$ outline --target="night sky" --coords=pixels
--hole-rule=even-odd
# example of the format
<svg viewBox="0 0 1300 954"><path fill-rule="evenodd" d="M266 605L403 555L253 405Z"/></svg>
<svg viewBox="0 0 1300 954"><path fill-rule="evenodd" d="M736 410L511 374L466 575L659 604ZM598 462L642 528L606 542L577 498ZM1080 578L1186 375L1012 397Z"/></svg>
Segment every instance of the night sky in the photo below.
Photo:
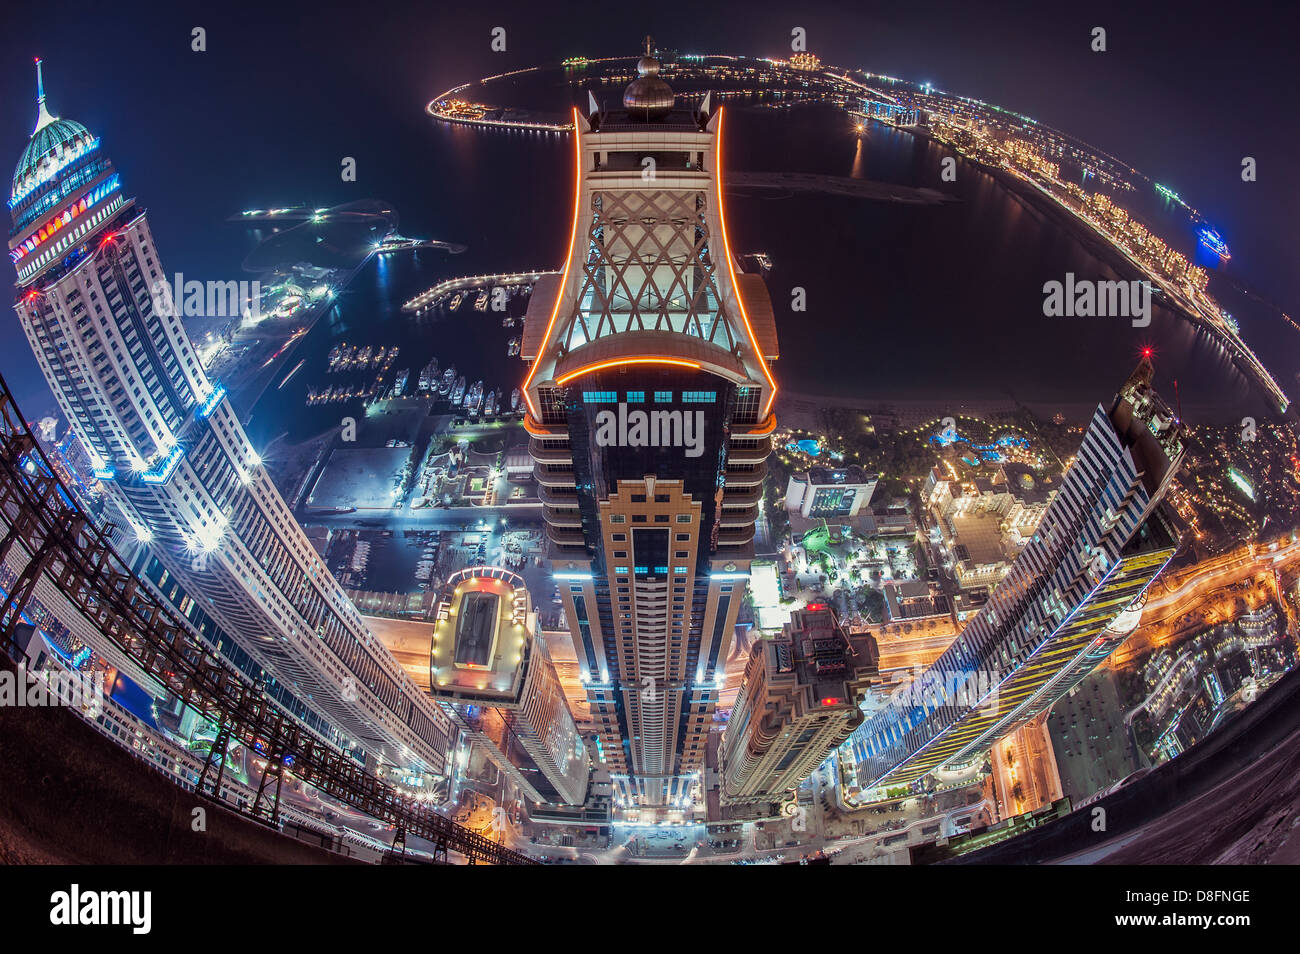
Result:
<svg viewBox="0 0 1300 954"><path fill-rule="evenodd" d="M232 245L195 193L230 195L230 210L297 199L324 204L359 197L338 179L339 156L353 155L363 170L420 160L384 154L392 129L429 122L422 109L431 96L463 81L576 55L632 55L644 34L652 32L660 46L692 51L787 56L791 27L806 27L810 50L826 61L925 82L1022 112L1086 140L1174 188L1220 230L1233 249L1232 271L1294 315L1300 308L1300 269L1295 269L1295 223L1300 212L1300 138L1294 112L1294 32L1287 12L1215 5L1199 16L1193 3L1160 4L1138 13L1121 4L958 4L772 3L477 3L463 11L435 3L376 3L312 4L85 3L27 4L9 12L0 42L0 140L7 170L15 163L35 119L33 56L44 57L49 105L55 114L77 119L102 136L129 193L142 197L170 270L211 272L213 244ZM1259 182L1241 183L1239 163L1246 154L1258 159ZM1093 26L1106 27L1109 50L1099 55L1088 48ZM206 27L208 52L190 52L190 28ZM508 52L488 50L493 26L507 28ZM366 185L364 194L382 196L382 187Z"/></svg>

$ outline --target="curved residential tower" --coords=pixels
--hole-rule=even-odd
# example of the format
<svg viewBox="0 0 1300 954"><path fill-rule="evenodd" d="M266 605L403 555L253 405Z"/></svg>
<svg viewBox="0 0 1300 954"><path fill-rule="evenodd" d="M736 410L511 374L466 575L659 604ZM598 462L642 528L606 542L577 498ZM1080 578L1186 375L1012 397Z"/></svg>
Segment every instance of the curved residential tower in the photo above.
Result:
<svg viewBox="0 0 1300 954"><path fill-rule="evenodd" d="M653 813L687 808L697 797L707 737L748 572L772 431L775 384L769 365L778 356L771 303L761 277L743 274L728 244L720 178L723 157L722 110L678 107L648 45L619 108L603 111L589 94L587 111L575 112L575 209L564 270L537 283L529 305L521 354L530 364L524 388L530 444L547 527L548 546L597 730L598 752L611 772L624 807Z"/></svg>
<svg viewBox="0 0 1300 954"><path fill-rule="evenodd" d="M293 715L349 751L400 766L442 772L449 721L428 696L417 689L363 623L359 614L313 549L263 468L220 384L209 380L175 310L156 305L154 292L167 279L143 209L127 196L98 139L79 123L50 116L40 87L37 123L12 179L10 256L17 271L17 316L63 414L71 422L112 502L162 568L149 577L218 652L251 677L266 680L268 692Z"/></svg>

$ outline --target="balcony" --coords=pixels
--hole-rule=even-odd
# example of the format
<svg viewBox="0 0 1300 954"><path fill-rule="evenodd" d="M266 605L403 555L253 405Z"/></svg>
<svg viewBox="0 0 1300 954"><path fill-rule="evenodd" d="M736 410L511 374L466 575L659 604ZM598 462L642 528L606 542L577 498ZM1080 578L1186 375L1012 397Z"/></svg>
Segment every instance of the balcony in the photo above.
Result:
<svg viewBox="0 0 1300 954"><path fill-rule="evenodd" d="M734 489L725 489L722 504L725 507L757 506L762 496L762 488L758 485Z"/></svg>
<svg viewBox="0 0 1300 954"><path fill-rule="evenodd" d="M534 465L533 476L539 486L554 487L566 487L573 488L575 484L575 478L571 468L566 472L549 472L546 464L539 463Z"/></svg>
<svg viewBox="0 0 1300 954"><path fill-rule="evenodd" d="M555 549L551 555L552 559L567 556L587 556L586 545L581 531L576 529L555 527L548 523L546 527L546 536Z"/></svg>
<svg viewBox="0 0 1300 954"><path fill-rule="evenodd" d="M731 548L752 545L755 533L752 523L743 527L729 527L721 526L718 535L718 546Z"/></svg>
<svg viewBox="0 0 1300 954"><path fill-rule="evenodd" d="M543 485L538 487L538 496L543 505L548 507L573 508L578 506L578 497L576 492L573 488L572 478L564 487Z"/></svg>
<svg viewBox="0 0 1300 954"><path fill-rule="evenodd" d="M543 463L572 464L572 448L543 448L541 439L533 438L529 442L528 451L534 461Z"/></svg>
<svg viewBox="0 0 1300 954"><path fill-rule="evenodd" d="M725 473L725 483L727 487L749 487L761 485L768 473L768 466L766 462L754 465L744 464L735 467L729 460Z"/></svg>
<svg viewBox="0 0 1300 954"><path fill-rule="evenodd" d="M543 507L543 517L548 526L565 529L581 529L581 514L574 508L563 508Z"/></svg>
<svg viewBox="0 0 1300 954"><path fill-rule="evenodd" d="M755 464L764 462L772 451L770 439L762 439L757 442L761 445L754 448L736 445L741 442L753 442L754 438L733 439L727 450L727 457L728 463L750 463Z"/></svg>
<svg viewBox="0 0 1300 954"><path fill-rule="evenodd" d="M725 507L728 502L724 500L724 509L719 518L719 524L721 528L752 526L756 520L758 515L757 505L733 509Z"/></svg>

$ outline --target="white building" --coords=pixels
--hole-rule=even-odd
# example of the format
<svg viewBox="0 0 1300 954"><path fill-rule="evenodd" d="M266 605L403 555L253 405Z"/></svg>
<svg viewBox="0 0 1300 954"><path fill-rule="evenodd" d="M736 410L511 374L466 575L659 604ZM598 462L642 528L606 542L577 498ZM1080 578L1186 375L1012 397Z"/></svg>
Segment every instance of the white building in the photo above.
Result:
<svg viewBox="0 0 1300 954"><path fill-rule="evenodd" d="M15 171L10 203L13 222L9 251L18 273L17 316L61 410L76 432L110 498L147 553L135 568L224 656L252 678L265 678L269 693L291 713L347 749L405 767L442 772L450 722L428 697L417 689L369 631L304 534L264 470L220 384L209 381L174 309L158 307L155 293L167 279L144 212L120 190L119 177L96 138L81 124L49 115L40 88L37 125Z"/></svg>
<svg viewBox="0 0 1300 954"><path fill-rule="evenodd" d="M869 476L857 464L841 467L812 467L808 472L792 474L787 485L785 505L787 510L812 518L855 517L870 501L877 482L875 476Z"/></svg>

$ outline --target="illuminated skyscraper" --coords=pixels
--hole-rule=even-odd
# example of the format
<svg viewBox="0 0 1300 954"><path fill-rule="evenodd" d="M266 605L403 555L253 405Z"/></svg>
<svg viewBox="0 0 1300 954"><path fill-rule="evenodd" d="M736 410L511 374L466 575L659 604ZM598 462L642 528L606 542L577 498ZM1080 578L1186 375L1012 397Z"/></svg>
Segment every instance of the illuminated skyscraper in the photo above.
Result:
<svg viewBox="0 0 1300 954"><path fill-rule="evenodd" d="M599 735L599 750L626 805L683 807L695 793L737 611L742 601L771 440L775 386L768 364L778 356L771 303L760 277L742 273L727 243L720 177L723 117L706 96L700 108L679 108L648 47L619 110L601 111L589 95L587 111L575 111L576 194L573 225L562 275L539 281L529 303L521 354L531 365L524 386L532 453L547 527L549 551Z"/></svg>
<svg viewBox="0 0 1300 954"><path fill-rule="evenodd" d="M862 788L917 782L936 768L981 757L995 741L1046 710L1098 666L1137 626L1145 590L1178 550L1178 533L1161 503L1183 456L1182 425L1152 388L1153 368L1146 354L1107 410L1099 405L1060 488L1031 539L983 609L919 680L897 693L855 733L850 745Z"/></svg>
<svg viewBox="0 0 1300 954"><path fill-rule="evenodd" d="M497 765L533 800L553 804L582 804L587 791L589 764L587 749L572 717L561 683L537 625L537 617L522 578L499 567L479 566L463 569L449 579L440 594L434 625L402 621L378 628L382 639L416 684L426 689Z"/></svg>
<svg viewBox="0 0 1300 954"><path fill-rule="evenodd" d="M441 772L449 721L376 641L307 539L269 478L220 385L209 380L175 310L157 310L154 294L166 276L144 212L122 192L118 175L96 137L78 122L52 117L46 108L38 61L38 121L14 174L9 205L14 225L8 247L18 275L17 316L62 412L72 425L112 502L159 565L139 568L223 655L250 676L268 679L268 692L289 711L348 749L396 764Z"/></svg>
<svg viewBox="0 0 1300 954"><path fill-rule="evenodd" d="M760 817L773 815L835 748L845 741L864 718L859 705L877 674L878 651L871 635L849 636L844 632L830 607L823 604L812 604L795 612L779 637L758 640L752 648L741 687L721 745L721 802L739 818L748 813Z"/></svg>

